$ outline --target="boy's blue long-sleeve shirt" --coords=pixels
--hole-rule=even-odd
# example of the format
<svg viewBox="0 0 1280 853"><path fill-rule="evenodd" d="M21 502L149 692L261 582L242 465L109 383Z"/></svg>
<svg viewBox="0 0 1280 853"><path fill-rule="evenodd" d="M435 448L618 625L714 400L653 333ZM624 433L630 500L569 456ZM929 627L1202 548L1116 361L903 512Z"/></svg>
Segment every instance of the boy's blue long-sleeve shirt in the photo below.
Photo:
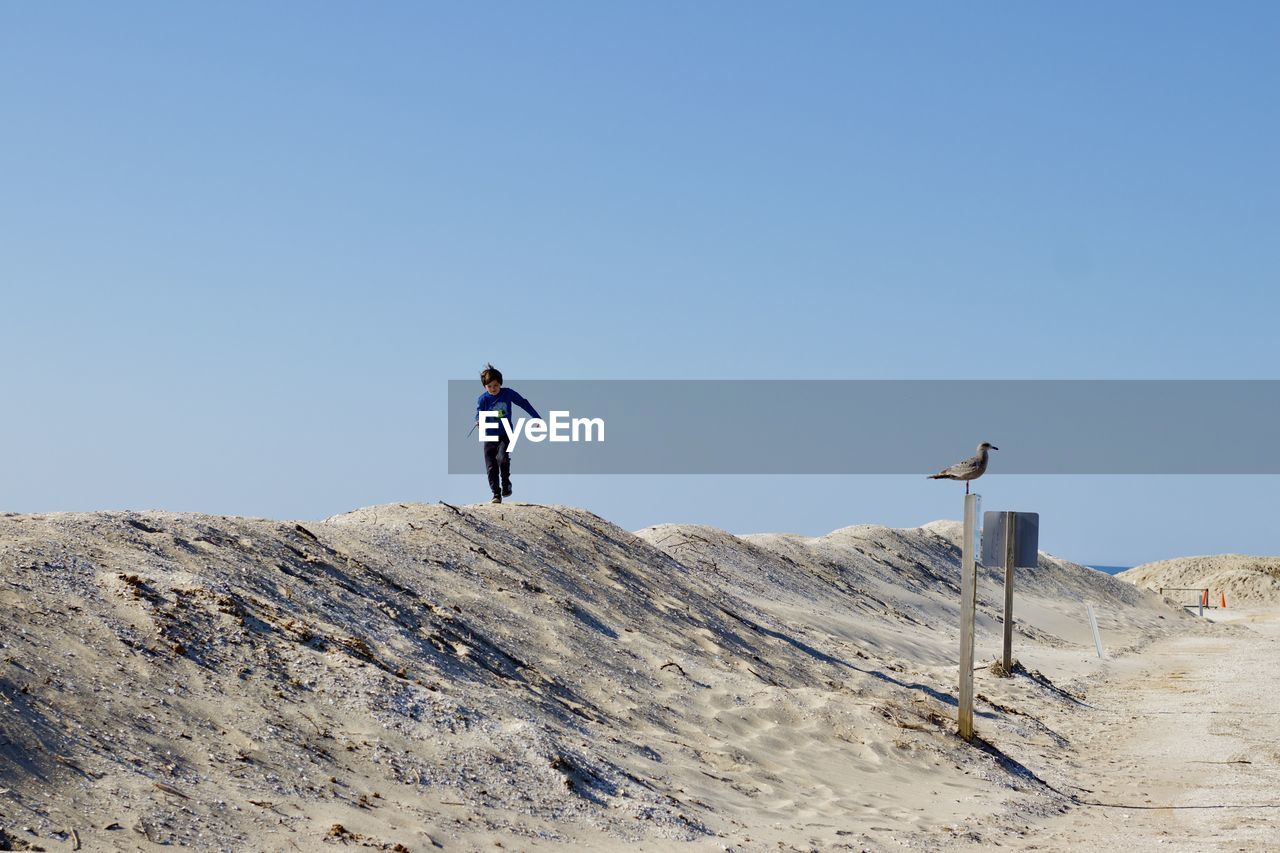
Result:
<svg viewBox="0 0 1280 853"><path fill-rule="evenodd" d="M540 415L526 399L511 388L502 387L497 395L491 395L487 391L478 397L476 412L477 422L481 411L498 411L500 420L509 420L512 413L512 405L518 405L528 413L531 417L540 419Z"/></svg>

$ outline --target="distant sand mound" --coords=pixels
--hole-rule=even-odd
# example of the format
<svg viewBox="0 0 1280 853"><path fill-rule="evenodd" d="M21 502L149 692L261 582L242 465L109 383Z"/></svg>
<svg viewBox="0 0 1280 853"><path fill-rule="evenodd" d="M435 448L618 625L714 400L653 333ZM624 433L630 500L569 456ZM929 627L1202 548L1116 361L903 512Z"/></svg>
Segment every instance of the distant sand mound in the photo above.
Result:
<svg viewBox="0 0 1280 853"><path fill-rule="evenodd" d="M1257 605L1280 603L1280 557L1271 557L1234 554L1183 557L1139 565L1115 576L1141 587L1156 590L1162 587L1210 588L1211 603L1219 603L1219 593L1225 593L1228 604Z"/></svg>

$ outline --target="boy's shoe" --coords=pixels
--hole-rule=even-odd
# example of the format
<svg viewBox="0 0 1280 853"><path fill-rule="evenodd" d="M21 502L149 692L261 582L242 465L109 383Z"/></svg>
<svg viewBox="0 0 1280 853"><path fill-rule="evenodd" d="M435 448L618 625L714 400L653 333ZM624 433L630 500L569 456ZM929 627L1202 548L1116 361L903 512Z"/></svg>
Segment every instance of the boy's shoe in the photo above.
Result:
<svg viewBox="0 0 1280 853"><path fill-rule="evenodd" d="M491 499L491 504L502 504L502 496L495 494Z"/></svg>
<svg viewBox="0 0 1280 853"><path fill-rule="evenodd" d="M510 497L512 494L512 487L510 483L509 483L503 488L501 493L502 497Z"/></svg>

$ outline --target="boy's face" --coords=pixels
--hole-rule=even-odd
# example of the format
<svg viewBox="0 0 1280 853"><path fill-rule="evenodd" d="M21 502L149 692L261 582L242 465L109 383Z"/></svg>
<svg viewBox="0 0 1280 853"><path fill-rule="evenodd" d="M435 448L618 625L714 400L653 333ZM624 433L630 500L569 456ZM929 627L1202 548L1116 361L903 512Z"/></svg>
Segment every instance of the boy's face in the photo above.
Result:
<svg viewBox="0 0 1280 853"><path fill-rule="evenodd" d="M502 386L500 382L496 380L490 382L485 384L484 387L489 394L495 396L500 392Z"/></svg>

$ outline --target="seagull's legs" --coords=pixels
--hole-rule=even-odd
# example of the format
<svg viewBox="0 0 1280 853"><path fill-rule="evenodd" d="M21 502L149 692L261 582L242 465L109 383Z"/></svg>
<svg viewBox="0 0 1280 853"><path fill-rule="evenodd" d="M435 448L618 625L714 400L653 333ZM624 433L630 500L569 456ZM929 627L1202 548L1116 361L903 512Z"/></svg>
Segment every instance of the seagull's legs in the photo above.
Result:
<svg viewBox="0 0 1280 853"><path fill-rule="evenodd" d="M966 481L966 494L967 496L970 492L970 485L969 481Z"/></svg>

